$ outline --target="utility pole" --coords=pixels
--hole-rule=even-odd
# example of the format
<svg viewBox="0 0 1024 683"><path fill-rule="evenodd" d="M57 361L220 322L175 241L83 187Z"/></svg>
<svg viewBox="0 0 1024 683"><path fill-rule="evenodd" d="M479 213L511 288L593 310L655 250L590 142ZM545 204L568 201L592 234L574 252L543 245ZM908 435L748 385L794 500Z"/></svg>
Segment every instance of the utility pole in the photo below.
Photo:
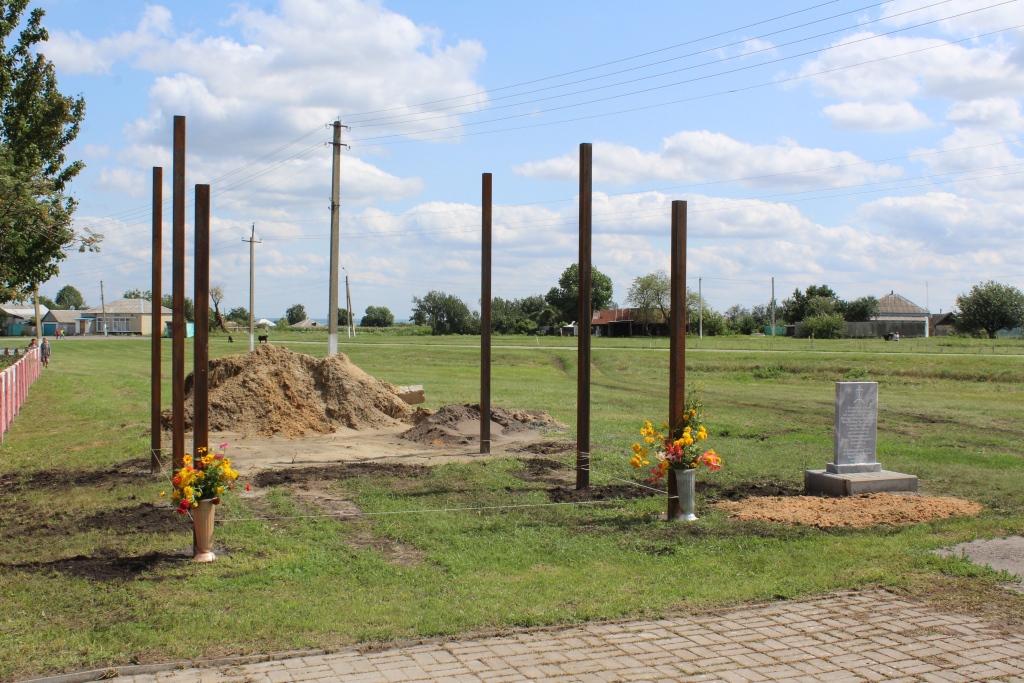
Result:
<svg viewBox="0 0 1024 683"><path fill-rule="evenodd" d="M775 306L774 283L774 276L772 276L771 281L771 315L772 335L773 339L776 335L775 326L776 325L775 318Z"/></svg>
<svg viewBox="0 0 1024 683"><path fill-rule="evenodd" d="M342 128L348 128L336 120L333 124L332 159L331 231L330 251L329 317L328 356L338 354L338 304L340 229L340 171L342 140L341 142ZM348 329L351 329L351 319Z"/></svg>
<svg viewBox="0 0 1024 683"><path fill-rule="evenodd" d="M242 242L248 242L250 246L250 271L249 324L249 348L250 352L255 351L254 322L254 246L262 240L255 240L255 225L253 222L251 237L248 239L243 239Z"/></svg>
<svg viewBox="0 0 1024 683"><path fill-rule="evenodd" d="M108 336L108 323L106 310L105 306L104 283L105 282L101 281L101 303L103 318L103 324L104 336Z"/></svg>
<svg viewBox="0 0 1024 683"><path fill-rule="evenodd" d="M345 274L346 301L347 323L346 327L347 331L347 338L351 338L355 337L355 326L353 317L352 306L348 274L346 269Z"/></svg>
<svg viewBox="0 0 1024 683"><path fill-rule="evenodd" d="M702 317L703 310L702 287L702 278L698 278L699 310L699 338L702 339L703 338Z"/></svg>

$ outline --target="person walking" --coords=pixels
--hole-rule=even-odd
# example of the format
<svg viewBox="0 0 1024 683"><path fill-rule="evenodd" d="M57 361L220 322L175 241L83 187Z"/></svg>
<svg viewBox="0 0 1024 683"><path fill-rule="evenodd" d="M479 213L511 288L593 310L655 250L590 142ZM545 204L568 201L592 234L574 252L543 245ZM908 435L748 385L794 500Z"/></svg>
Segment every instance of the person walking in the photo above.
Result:
<svg viewBox="0 0 1024 683"><path fill-rule="evenodd" d="M48 364L51 353L51 347L47 339L44 337L40 348L41 360L43 366L48 368Z"/></svg>

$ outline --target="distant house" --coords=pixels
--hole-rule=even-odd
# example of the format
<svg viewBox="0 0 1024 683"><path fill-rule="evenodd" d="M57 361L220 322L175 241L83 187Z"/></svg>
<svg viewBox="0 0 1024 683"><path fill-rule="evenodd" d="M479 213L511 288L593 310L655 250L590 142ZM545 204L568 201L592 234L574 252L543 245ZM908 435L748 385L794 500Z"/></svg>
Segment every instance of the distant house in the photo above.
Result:
<svg viewBox="0 0 1024 683"><path fill-rule="evenodd" d="M79 334L101 334L105 331L110 334L126 334L151 335L153 310L152 303L144 299L120 299L107 303L105 306L82 311L79 320ZM160 306L161 329L165 329L168 323L172 321L172 309Z"/></svg>
<svg viewBox="0 0 1024 683"><path fill-rule="evenodd" d="M322 327L322 325L316 321L308 318L297 323L290 325L290 327L295 328L309 329L314 328Z"/></svg>
<svg viewBox="0 0 1024 683"><path fill-rule="evenodd" d="M931 315L929 319L929 330L930 336L944 336L954 332L953 314L950 312L942 313L940 310L940 313Z"/></svg>
<svg viewBox="0 0 1024 683"><path fill-rule="evenodd" d="M592 335L605 337L632 337L636 323L636 313L633 309L621 308L619 309L601 310L593 312L592 327Z"/></svg>
<svg viewBox="0 0 1024 683"><path fill-rule="evenodd" d="M929 336L929 314L927 310L915 304L906 298L891 291L890 294L880 297L878 301L878 313L873 320L883 322L908 323L920 323L923 328L923 334L917 332L918 325L899 325L901 336Z"/></svg>
<svg viewBox="0 0 1024 683"><path fill-rule="evenodd" d="M44 336L52 336L56 334L57 329L61 329L62 333L69 336L79 334L80 324L84 311L68 310L50 310L42 319Z"/></svg>
<svg viewBox="0 0 1024 683"><path fill-rule="evenodd" d="M20 336L25 329L33 329L32 322L35 315L35 309L33 305L15 304L1 304L0 309L0 334L8 336ZM48 307L40 305L41 315L49 312Z"/></svg>

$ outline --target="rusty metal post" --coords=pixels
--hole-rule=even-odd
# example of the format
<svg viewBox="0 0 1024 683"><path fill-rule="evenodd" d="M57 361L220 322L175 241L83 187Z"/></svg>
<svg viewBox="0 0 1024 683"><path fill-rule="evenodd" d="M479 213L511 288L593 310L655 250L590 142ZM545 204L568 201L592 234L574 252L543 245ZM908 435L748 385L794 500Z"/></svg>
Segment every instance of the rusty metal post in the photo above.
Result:
<svg viewBox="0 0 1024 683"><path fill-rule="evenodd" d="M579 222L578 303L577 325L578 333L577 388L577 435L576 490L589 489L590 469L590 399L591 357L591 323L592 319L591 302L592 277L591 266L592 206L592 143L580 143L579 199Z"/></svg>
<svg viewBox="0 0 1024 683"><path fill-rule="evenodd" d="M490 453L491 439L490 429L491 401L491 335L492 331L491 310L492 299L491 286L492 242L492 173L483 173L482 178L482 261L481 284L481 357L480 380L480 454Z"/></svg>
<svg viewBox="0 0 1024 683"><path fill-rule="evenodd" d="M209 311L210 185L198 184L195 188L195 252L194 256L195 330L193 348L194 369L193 374L193 450L198 453L199 448L209 448Z"/></svg>
<svg viewBox="0 0 1024 683"><path fill-rule="evenodd" d="M678 438L682 431L682 423L685 407L686 295L686 249L687 205L686 201L673 201L671 222L670 283L670 312L669 425L672 438ZM668 496L667 520L674 521L683 519L675 477L670 474L666 477Z"/></svg>
<svg viewBox="0 0 1024 683"><path fill-rule="evenodd" d="M161 469L160 450L162 446L161 403L162 347L163 324L161 312L162 286L162 200L163 179L162 167L153 167L152 208L152 249L151 318L151 457L150 461L151 473L157 473Z"/></svg>
<svg viewBox="0 0 1024 683"><path fill-rule="evenodd" d="M176 471L184 465L185 445L184 413L185 339L186 322L184 318L185 276L185 145L186 120L184 116L174 116L173 158L172 239L172 306L173 310L172 325L172 440L173 466Z"/></svg>

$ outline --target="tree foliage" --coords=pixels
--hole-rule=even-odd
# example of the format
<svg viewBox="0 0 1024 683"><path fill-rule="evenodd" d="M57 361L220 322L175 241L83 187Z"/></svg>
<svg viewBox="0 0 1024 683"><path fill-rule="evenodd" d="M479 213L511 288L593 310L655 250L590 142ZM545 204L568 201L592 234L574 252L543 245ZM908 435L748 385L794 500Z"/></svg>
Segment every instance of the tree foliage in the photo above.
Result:
<svg viewBox="0 0 1024 683"><path fill-rule="evenodd" d="M973 286L970 292L962 294L957 297L954 313L954 325L959 332L974 333L983 329L990 339L995 338L998 331L1002 329L1012 329L1024 325L1024 294L1015 287L990 280Z"/></svg>
<svg viewBox="0 0 1024 683"><path fill-rule="evenodd" d="M243 326L248 326L249 320L249 311L244 307L234 307L227 312L226 317L229 320Z"/></svg>
<svg viewBox="0 0 1024 683"><path fill-rule="evenodd" d="M344 327L348 325L348 309L338 307L338 314L337 318L338 322L337 325Z"/></svg>
<svg viewBox="0 0 1024 683"><path fill-rule="evenodd" d="M78 236L71 226L71 217L76 207L76 200L64 194L67 184L84 168L80 160L67 165L64 150L77 136L85 110L84 99L63 96L58 89L54 65L37 48L49 38L41 20L46 13L39 7L32 10L13 46L8 46L9 37L20 25L29 0L9 0L0 6L0 195L3 199L0 209L0 302L22 297L35 286L55 276L67 250L77 246L80 251L98 251L102 236L86 230Z"/></svg>
<svg viewBox="0 0 1024 683"><path fill-rule="evenodd" d="M213 317L213 322L211 325L211 329L216 326L220 328L224 333L228 332L223 315L221 313L219 307L224 298L225 285L221 283L215 283L209 286L209 294L214 307L211 313Z"/></svg>
<svg viewBox="0 0 1024 683"><path fill-rule="evenodd" d="M195 308L193 299L189 297L185 297L183 303L183 312L186 322L195 322ZM169 294L164 294L161 301L162 306L173 311L173 295ZM134 298L146 298L151 299L152 294L147 290L141 293L145 296ZM125 298L130 298L126 296Z"/></svg>
<svg viewBox="0 0 1024 683"><path fill-rule="evenodd" d="M122 299L143 299L148 301L152 301L152 291L150 290L131 289L125 291L122 295ZM165 301L169 295L165 295L164 297Z"/></svg>
<svg viewBox="0 0 1024 683"><path fill-rule="evenodd" d="M842 339L845 334L845 320L841 313L819 313L805 317L799 329L801 337L812 337L818 339Z"/></svg>
<svg viewBox="0 0 1024 683"><path fill-rule="evenodd" d="M578 290L579 276L579 265L574 263L563 272L559 279L557 287L552 287L544 298L547 303L558 312L562 322L576 321L578 316L579 294ZM592 267L591 271L591 308L595 311L607 308L612 301L613 288L611 279L596 268Z"/></svg>
<svg viewBox="0 0 1024 683"><path fill-rule="evenodd" d="M394 323L394 316L388 308L383 306L378 307L374 306L368 306L365 310L364 315L360 321L360 326L371 327L391 327Z"/></svg>
<svg viewBox="0 0 1024 683"><path fill-rule="evenodd" d="M651 324L662 323L669 324L671 297L671 281L669 275L663 270L659 270L652 273L635 278L627 293L626 304L636 311L636 320L649 330Z"/></svg>
<svg viewBox="0 0 1024 683"><path fill-rule="evenodd" d="M555 309L547 304L543 296L534 295L521 299L503 299L499 297L493 298L491 310L492 322L492 331L499 334L535 334L541 325L555 325L559 314Z"/></svg>
<svg viewBox="0 0 1024 683"><path fill-rule="evenodd" d="M306 319L307 317L304 305L300 304L295 304L288 308L285 316L289 325L294 325Z"/></svg>
<svg viewBox="0 0 1024 683"><path fill-rule="evenodd" d="M88 308L88 304L85 301L80 291L70 285L65 285L56 293L55 302L59 308L67 310L84 310Z"/></svg>
<svg viewBox="0 0 1024 683"><path fill-rule="evenodd" d="M479 316L472 313L466 303L457 297L440 291L432 290L422 297L413 297L413 320L416 325L430 325L433 335L460 334L474 334L479 332Z"/></svg>

